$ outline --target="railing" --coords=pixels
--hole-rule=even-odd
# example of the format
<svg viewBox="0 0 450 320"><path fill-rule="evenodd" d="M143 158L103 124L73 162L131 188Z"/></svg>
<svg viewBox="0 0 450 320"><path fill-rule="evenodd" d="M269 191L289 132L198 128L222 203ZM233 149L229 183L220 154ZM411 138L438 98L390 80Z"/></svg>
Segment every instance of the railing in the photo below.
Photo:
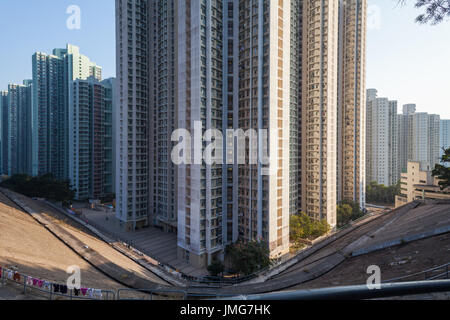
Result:
<svg viewBox="0 0 450 320"><path fill-rule="evenodd" d="M215 286L219 288L225 286L231 286L235 285L251 280L272 269L273 268L278 266L291 259L287 255L285 256L274 260L270 266L266 267L255 272L249 275L243 275L245 276L240 275L232 277L215 277L211 276L205 277L194 277L186 276L188 281L190 281L190 287L201 287L201 284L211 284L207 287ZM192 282L200 284L196 286L191 284Z"/></svg>
<svg viewBox="0 0 450 320"><path fill-rule="evenodd" d="M117 292L117 300L155 300L166 299L187 300L187 292L183 290L165 290L143 289L119 289ZM136 297L136 292L142 293L144 297ZM129 295L135 295L134 296Z"/></svg>
<svg viewBox="0 0 450 320"><path fill-rule="evenodd" d="M186 281L189 288L190 287L198 288L205 287L220 288L224 286L233 286L254 279L273 268L281 265L291 259L291 257L286 256L277 260L270 266L257 271L249 275L232 277L215 277L211 276L201 277L190 276L179 271L174 267L161 261L159 257L150 254L145 250L137 245L130 240L126 240L117 234L88 219L83 213L81 217L84 222L92 226L112 239L123 244L126 247L141 256L146 255L157 262L159 267L170 274ZM344 226L338 228L327 237L329 237L354 225L354 224L366 219L375 213L368 213ZM59 209L64 210L64 207Z"/></svg>
<svg viewBox="0 0 450 320"><path fill-rule="evenodd" d="M327 288L308 290L303 290L284 292L280 292L264 294L246 295L236 296L231 298L229 297L223 298L218 295L217 299L236 300L351 300L374 299L402 296L414 295L441 292L450 292L450 280L434 280L432 281L422 281L380 284L379 289L375 288L370 288L366 285L348 286Z"/></svg>
<svg viewBox="0 0 450 320"><path fill-rule="evenodd" d="M37 279L8 268L1 268L0 284L14 284L23 289L24 293L38 292L51 300L57 297L73 300L184 300L218 299L235 300L315 300L372 299L440 292L450 292L449 268L450 263L410 275L388 280L400 280L432 273L440 272L426 279L434 279L445 276L447 280L432 280L388 283L382 282L378 288L370 288L366 285L348 286L306 290L291 291L262 294L240 295L205 293L200 292L196 293L184 290L146 289L120 289L116 292L111 290L103 290L87 289L87 290L101 291L101 296L90 295L88 291L87 295L75 294L74 290L68 289L67 293L55 292L54 287L55 282L39 279L42 285L32 284L29 279Z"/></svg>
<svg viewBox="0 0 450 320"><path fill-rule="evenodd" d="M168 264L162 263L159 257L148 254L145 249L141 248L132 241L123 239L118 235L91 221L83 215L83 220L90 225L94 227L114 240L118 241L131 250L137 251L138 255L144 253L151 258L158 262L159 266L169 273L173 275L174 273L179 275L179 277L187 282L189 287L199 288L204 287L220 288L224 286L233 286L254 279L273 268L279 266L288 261L291 257L286 257L278 259L270 266L257 271L249 275L232 277L212 277L214 276L199 277L191 276L178 271L176 268ZM335 229L337 230L329 235L329 237L339 232L352 226L357 223L375 214L373 213L368 213L363 216L342 227Z"/></svg>
<svg viewBox="0 0 450 320"><path fill-rule="evenodd" d="M276 260L272 265L249 275L232 277L215 277L211 276L201 277L190 276L179 271L174 267L168 264L164 263L156 256L148 254L145 249L140 247L131 241L123 239L118 235L91 221L83 215L82 218L86 223L97 229L112 239L123 244L127 248L134 251L138 254L143 255L143 253L154 260L157 261L159 266L169 273L173 275L174 273L187 282L189 287L213 287L219 288L225 286L230 286L245 282L255 278L274 267L283 263L289 259L287 257Z"/></svg>
<svg viewBox="0 0 450 320"><path fill-rule="evenodd" d="M38 292L46 296L51 300L57 297L73 300L116 300L116 295L114 291L109 290L88 288L81 290L69 289L66 285L67 293L57 292L55 290L55 285L59 288L64 286L54 281L45 280L29 276L8 268L0 267L1 269L0 283L4 284L14 284L23 289L23 293L34 292Z"/></svg>
<svg viewBox="0 0 450 320"><path fill-rule="evenodd" d="M279 266L291 259L291 257L285 256L284 258L280 258L274 263L270 266L260 270L256 272L246 276L240 276L233 278L213 277L209 277L197 278L199 277L182 276L188 281L197 283L202 284L202 283L207 284L217 285L219 287L226 285L234 285L242 283L256 278L262 274L270 270L275 267ZM366 219L376 214L369 212L359 218L352 221L350 223L338 228L333 232L328 235L327 238L354 225L354 224ZM190 287L196 287L191 285L190 285ZM308 248L302 249L304 250Z"/></svg>

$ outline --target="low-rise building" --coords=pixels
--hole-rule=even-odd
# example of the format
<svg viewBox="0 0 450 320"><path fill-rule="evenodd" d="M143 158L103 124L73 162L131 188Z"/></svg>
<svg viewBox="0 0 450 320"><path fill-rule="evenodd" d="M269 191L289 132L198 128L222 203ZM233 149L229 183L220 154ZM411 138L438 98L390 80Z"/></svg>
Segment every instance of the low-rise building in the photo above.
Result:
<svg viewBox="0 0 450 320"><path fill-rule="evenodd" d="M430 168L427 170L421 170L421 162L408 162L407 168L407 172L401 174L401 195L396 196L395 205L396 208L404 205L415 200L434 199L440 200L441 199L450 199L450 188L448 188L441 190L438 179L432 176L432 172Z"/></svg>

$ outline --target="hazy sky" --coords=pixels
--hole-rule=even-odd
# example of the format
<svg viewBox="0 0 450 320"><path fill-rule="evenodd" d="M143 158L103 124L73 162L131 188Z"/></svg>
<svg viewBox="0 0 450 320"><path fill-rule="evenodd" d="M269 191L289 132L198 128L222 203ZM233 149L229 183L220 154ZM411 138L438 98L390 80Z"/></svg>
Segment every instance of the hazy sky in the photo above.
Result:
<svg viewBox="0 0 450 320"><path fill-rule="evenodd" d="M399 7L396 0L369 0L369 25L367 49L367 88L377 88L380 96L399 101L399 106L408 103L416 103L418 110L441 114L442 118L450 118L450 20L436 26L417 25L413 19L421 12L413 7L414 0L407 0L408 6ZM5 90L9 82L21 83L23 79L31 78L31 56L36 51L51 53L53 48L64 47L67 42L80 46L81 52L103 67L105 77L115 76L115 47L114 0L0 0L0 90ZM81 30L70 30L65 26L69 15L65 13L69 5L78 5L81 9Z"/></svg>
<svg viewBox="0 0 450 320"><path fill-rule="evenodd" d="M421 12L413 7L414 0L407 0L408 6L400 7L397 0L369 0L369 23L367 53L367 88L374 88L378 89L379 96L386 97L399 102L399 113L403 104L416 103L418 111L441 114L441 118L450 118L450 21L448 20L437 26L421 25L414 22L415 17ZM379 11L379 26L371 21L376 20Z"/></svg>

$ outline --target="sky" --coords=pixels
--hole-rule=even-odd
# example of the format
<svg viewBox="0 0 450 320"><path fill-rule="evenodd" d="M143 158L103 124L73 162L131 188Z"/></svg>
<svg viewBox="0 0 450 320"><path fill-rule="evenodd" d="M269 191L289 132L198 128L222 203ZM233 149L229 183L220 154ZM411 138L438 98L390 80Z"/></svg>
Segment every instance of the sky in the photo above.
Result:
<svg viewBox="0 0 450 320"><path fill-rule="evenodd" d="M418 111L441 114L441 118L450 119L450 40L450 20L436 26L420 25L414 22L415 17L422 11L413 7L414 0L407 0L407 5L399 6L397 0L368 0L367 69L367 88L377 88L380 97L387 97L398 102L400 113L402 104L415 103ZM62 48L68 43L79 46L82 53L103 68L103 78L115 76L115 35L114 0L0 0L0 90L5 90L8 83L20 83L31 76L31 55L37 51L51 53L54 48ZM70 5L77 5L81 10L81 22L80 29L67 29L67 21L70 15L65 12Z"/></svg>
<svg viewBox="0 0 450 320"><path fill-rule="evenodd" d="M36 51L51 54L54 48L64 48L67 43L79 46L81 53L89 57L94 62L103 67L103 78L107 78L115 75L115 0L0 0L0 90L5 90L9 82L22 83L23 79L31 78L32 71L31 58ZM66 13L67 8L72 5L77 5L81 10L81 20L80 29L67 29L67 21L71 15Z"/></svg>

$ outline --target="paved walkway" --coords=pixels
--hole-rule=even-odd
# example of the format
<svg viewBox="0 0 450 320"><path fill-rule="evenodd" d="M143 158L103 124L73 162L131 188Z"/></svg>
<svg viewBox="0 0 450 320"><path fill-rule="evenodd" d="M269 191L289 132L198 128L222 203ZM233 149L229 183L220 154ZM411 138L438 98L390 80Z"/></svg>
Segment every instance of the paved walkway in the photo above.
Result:
<svg viewBox="0 0 450 320"><path fill-rule="evenodd" d="M197 268L180 259L177 258L177 235L173 233L167 233L155 228L147 228L135 231L126 231L118 225L117 221L113 213L83 209L83 218L94 226L98 226L117 238L127 242L137 249L160 262L174 267L178 271L188 275L200 277L208 275L208 271L204 268Z"/></svg>

